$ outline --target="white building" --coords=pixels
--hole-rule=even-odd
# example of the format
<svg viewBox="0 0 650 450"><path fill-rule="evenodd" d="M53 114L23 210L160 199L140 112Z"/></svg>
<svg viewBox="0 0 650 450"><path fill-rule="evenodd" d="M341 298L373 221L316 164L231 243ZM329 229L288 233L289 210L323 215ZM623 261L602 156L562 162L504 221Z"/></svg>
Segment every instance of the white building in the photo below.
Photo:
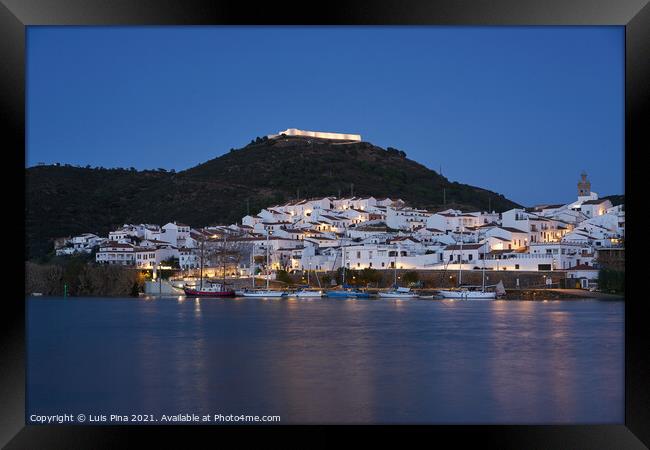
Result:
<svg viewBox="0 0 650 450"><path fill-rule="evenodd" d="M329 132L311 131L301 130L294 128L289 128L276 134L266 135L270 139L282 137L282 135L289 136L295 136L308 137L320 139L339 140L361 142L361 135L357 134L346 134Z"/></svg>
<svg viewBox="0 0 650 450"><path fill-rule="evenodd" d="M432 214L423 209L419 209L403 206L405 207L394 207L390 206L386 208L386 225L392 229L407 230L413 230L427 226L427 220L430 216Z"/></svg>
<svg viewBox="0 0 650 450"><path fill-rule="evenodd" d="M122 265L127 266L135 266L135 257L136 247L131 244L115 242L116 241L108 241L100 246L98 251L96 254L96 262L100 264Z"/></svg>
<svg viewBox="0 0 650 450"><path fill-rule="evenodd" d="M135 249L135 264L137 268L144 269L151 269L159 267L163 261L166 261L172 258L176 258L180 261L178 248L169 244L167 245L162 245L155 247L139 247Z"/></svg>

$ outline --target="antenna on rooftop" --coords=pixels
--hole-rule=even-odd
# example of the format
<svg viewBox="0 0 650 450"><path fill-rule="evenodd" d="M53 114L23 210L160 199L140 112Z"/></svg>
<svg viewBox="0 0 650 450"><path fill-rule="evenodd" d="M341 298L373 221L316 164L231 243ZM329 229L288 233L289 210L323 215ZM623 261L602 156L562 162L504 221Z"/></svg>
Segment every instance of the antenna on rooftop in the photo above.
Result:
<svg viewBox="0 0 650 450"><path fill-rule="evenodd" d="M443 206L446 206L446 188L443 188Z"/></svg>
<svg viewBox="0 0 650 450"><path fill-rule="evenodd" d="M353 192L354 194L354 185L352 182L350 185L350 189L351 193L350 196L352 197L354 196Z"/></svg>

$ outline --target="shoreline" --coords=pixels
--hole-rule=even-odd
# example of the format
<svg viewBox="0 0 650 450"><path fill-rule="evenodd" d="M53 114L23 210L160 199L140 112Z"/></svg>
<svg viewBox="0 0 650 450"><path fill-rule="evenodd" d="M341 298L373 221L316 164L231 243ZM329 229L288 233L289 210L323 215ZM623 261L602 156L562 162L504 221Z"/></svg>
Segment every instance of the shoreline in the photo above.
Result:
<svg viewBox="0 0 650 450"><path fill-rule="evenodd" d="M589 299L596 300L624 301L624 295L593 292L577 289L508 289L503 297L495 300L518 301L533 301L564 300L568 301L577 300L585 300ZM175 298L180 296L187 297L185 294L159 293L141 293L137 296L105 295L90 295L74 296L68 295L67 298L129 298L138 299L144 297L162 297ZM64 297L59 295L34 295L30 293L25 294L26 299L34 298ZM433 294L433 290L423 290L422 295L429 295ZM445 300L443 299L420 298L420 300Z"/></svg>

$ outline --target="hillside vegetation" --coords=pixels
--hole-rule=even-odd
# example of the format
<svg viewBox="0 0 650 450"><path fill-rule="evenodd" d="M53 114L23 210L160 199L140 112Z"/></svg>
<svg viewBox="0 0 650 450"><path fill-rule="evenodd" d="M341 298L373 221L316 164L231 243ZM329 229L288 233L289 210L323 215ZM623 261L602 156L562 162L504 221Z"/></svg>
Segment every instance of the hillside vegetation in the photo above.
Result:
<svg viewBox="0 0 650 450"><path fill-rule="evenodd" d="M255 214L262 208L297 198L348 195L401 198L413 206L438 210L451 207L467 210L488 210L488 205L497 212L520 206L501 195L481 188L450 181L422 165L407 158L405 152L392 148L384 149L365 142L348 144L298 137L288 137L281 139L258 138L242 149L231 149L228 153L189 169L175 173L161 169L153 170L86 168L54 165L26 168L27 193L26 204L26 243L28 258L38 258L52 251L54 238L88 232L103 235L124 223L164 223L176 220L195 227L236 222L249 211ZM447 198L443 202L443 189Z"/></svg>

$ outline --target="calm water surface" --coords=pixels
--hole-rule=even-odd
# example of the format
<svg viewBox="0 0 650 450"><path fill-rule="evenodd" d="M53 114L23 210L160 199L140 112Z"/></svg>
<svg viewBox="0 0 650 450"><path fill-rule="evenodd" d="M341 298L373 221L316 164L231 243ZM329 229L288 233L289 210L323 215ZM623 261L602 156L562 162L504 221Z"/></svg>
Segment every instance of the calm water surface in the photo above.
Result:
<svg viewBox="0 0 650 450"><path fill-rule="evenodd" d="M28 414L177 414L181 413L212 414L280 415L284 423L622 423L624 418L624 302L585 301L477 301L296 299L92 298L39 298L27 299Z"/></svg>

